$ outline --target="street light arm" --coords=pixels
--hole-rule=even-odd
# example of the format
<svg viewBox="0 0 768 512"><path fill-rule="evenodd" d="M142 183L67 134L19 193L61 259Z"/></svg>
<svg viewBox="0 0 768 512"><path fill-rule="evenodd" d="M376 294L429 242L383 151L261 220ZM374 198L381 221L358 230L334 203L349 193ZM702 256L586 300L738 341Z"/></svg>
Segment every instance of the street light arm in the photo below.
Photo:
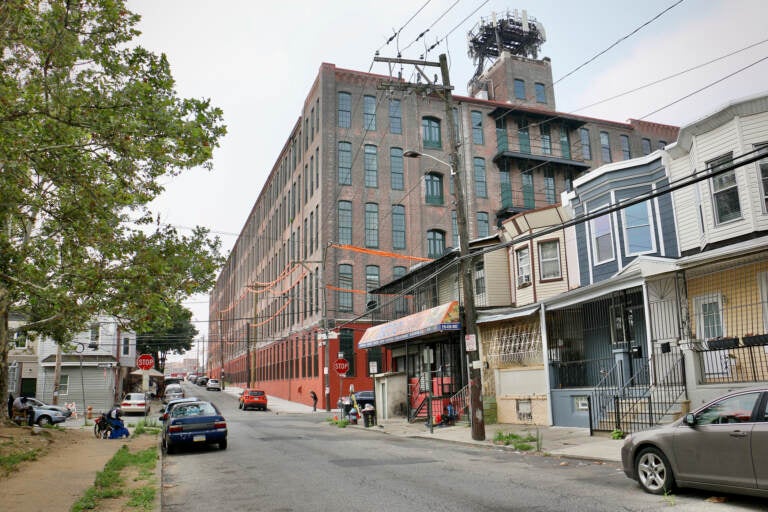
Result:
<svg viewBox="0 0 768 512"><path fill-rule="evenodd" d="M423 153L413 150L409 150L405 152L404 151L403 156L409 158L419 158L423 156L438 162L450 168L450 173L452 176L456 174L454 167L451 163L445 161L433 156L429 154Z"/></svg>

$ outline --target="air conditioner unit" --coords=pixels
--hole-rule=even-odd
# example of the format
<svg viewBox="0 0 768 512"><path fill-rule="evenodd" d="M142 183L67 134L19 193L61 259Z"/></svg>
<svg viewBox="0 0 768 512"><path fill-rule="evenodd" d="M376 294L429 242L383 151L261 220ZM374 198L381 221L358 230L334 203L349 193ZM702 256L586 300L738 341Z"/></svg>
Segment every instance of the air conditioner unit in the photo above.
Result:
<svg viewBox="0 0 768 512"><path fill-rule="evenodd" d="M530 275L526 274L528 275L522 275L518 276L518 285L519 287L526 286L531 284L531 279Z"/></svg>

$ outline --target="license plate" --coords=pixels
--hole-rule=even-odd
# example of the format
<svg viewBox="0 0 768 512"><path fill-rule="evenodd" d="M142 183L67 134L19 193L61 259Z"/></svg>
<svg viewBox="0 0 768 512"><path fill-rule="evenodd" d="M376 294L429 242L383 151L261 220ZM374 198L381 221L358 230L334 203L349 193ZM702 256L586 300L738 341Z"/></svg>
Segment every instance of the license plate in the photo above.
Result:
<svg viewBox="0 0 768 512"><path fill-rule="evenodd" d="M196 435L194 436L193 437L193 442L205 442L206 440L206 436L204 435Z"/></svg>

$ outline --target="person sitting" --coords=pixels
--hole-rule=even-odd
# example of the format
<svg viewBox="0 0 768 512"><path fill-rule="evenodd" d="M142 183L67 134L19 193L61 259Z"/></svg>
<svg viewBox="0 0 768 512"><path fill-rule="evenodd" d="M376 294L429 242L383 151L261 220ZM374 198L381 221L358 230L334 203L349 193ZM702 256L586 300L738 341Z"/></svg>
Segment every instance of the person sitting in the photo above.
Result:
<svg viewBox="0 0 768 512"><path fill-rule="evenodd" d="M125 428L123 420L121 419L122 411L119 406L114 406L107 414L107 420L112 428L112 431L110 435L110 439L118 439L122 437L129 437L129 431Z"/></svg>
<svg viewBox="0 0 768 512"><path fill-rule="evenodd" d="M441 425L447 426L450 425L454 425L457 418L457 414L453 405L449 403L444 409L441 421Z"/></svg>
<svg viewBox="0 0 768 512"><path fill-rule="evenodd" d="M26 422L29 426L33 426L34 416L34 411L32 405L27 401L27 397L23 396L19 396L12 402L12 420L20 424Z"/></svg>

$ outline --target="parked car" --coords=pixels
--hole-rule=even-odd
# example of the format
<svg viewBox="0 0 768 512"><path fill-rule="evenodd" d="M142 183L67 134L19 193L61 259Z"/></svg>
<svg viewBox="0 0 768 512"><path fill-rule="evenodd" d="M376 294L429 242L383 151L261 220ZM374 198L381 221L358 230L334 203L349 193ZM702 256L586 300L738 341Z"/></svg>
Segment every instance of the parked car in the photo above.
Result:
<svg viewBox="0 0 768 512"><path fill-rule="evenodd" d="M210 379L206 376L200 376L196 379L195 383L196 385L200 386L204 386L208 383L206 382Z"/></svg>
<svg viewBox="0 0 768 512"><path fill-rule="evenodd" d="M206 388L206 390L212 390L221 391L221 384L219 380L217 379L208 379L207 383L205 384Z"/></svg>
<svg viewBox="0 0 768 512"><path fill-rule="evenodd" d="M128 393L123 399L120 404L120 407L125 414L132 413L137 413L147 415L150 411L150 402L145 393Z"/></svg>
<svg viewBox="0 0 768 512"><path fill-rule="evenodd" d="M164 406L161 412L159 419L161 421L166 421L168 417L169 412L177 405L181 403L192 402L200 401L198 397L185 397L171 400Z"/></svg>
<svg viewBox="0 0 768 512"><path fill-rule="evenodd" d="M223 450L227 448L227 422L213 403L203 401L179 403L169 411L168 418L164 422L162 442L162 448L169 454L174 453L179 447L200 444L218 444L219 449Z"/></svg>
<svg viewBox="0 0 768 512"><path fill-rule="evenodd" d="M768 398L768 387L739 390L723 396L670 424L659 428L632 434L626 437L621 452L624 473L630 478L638 481L645 491L654 494L671 493L675 487L690 487L722 492L768 497L768 475L765 464L768 459L768 428L766 409Z"/></svg>
<svg viewBox="0 0 768 512"><path fill-rule="evenodd" d="M33 420L34 423L40 426L47 426L64 422L69 417L63 412L55 409L45 408L41 408L33 406L34 415Z"/></svg>
<svg viewBox="0 0 768 512"><path fill-rule="evenodd" d="M183 390L181 386L177 384L166 386L164 393L163 399L163 403L168 403L168 401L178 398L182 398L185 396Z"/></svg>
<svg viewBox="0 0 768 512"><path fill-rule="evenodd" d="M27 397L27 403L31 405L35 408L46 410L52 410L60 412L66 419L72 415L72 410L64 406L54 405L45 403L35 398L31 397Z"/></svg>
<svg viewBox="0 0 768 512"><path fill-rule="evenodd" d="M179 377L170 377L170 376L164 378L163 383L167 386L173 384L177 384L181 385L183 379Z"/></svg>
<svg viewBox="0 0 768 512"><path fill-rule="evenodd" d="M188 383L189 382L194 384L198 376L195 374L191 374L187 376Z"/></svg>
<svg viewBox="0 0 768 512"><path fill-rule="evenodd" d="M268 399L266 394L264 391L255 389L246 389L240 394L239 401L239 409L246 410L252 408L260 409L266 411L268 406Z"/></svg>

